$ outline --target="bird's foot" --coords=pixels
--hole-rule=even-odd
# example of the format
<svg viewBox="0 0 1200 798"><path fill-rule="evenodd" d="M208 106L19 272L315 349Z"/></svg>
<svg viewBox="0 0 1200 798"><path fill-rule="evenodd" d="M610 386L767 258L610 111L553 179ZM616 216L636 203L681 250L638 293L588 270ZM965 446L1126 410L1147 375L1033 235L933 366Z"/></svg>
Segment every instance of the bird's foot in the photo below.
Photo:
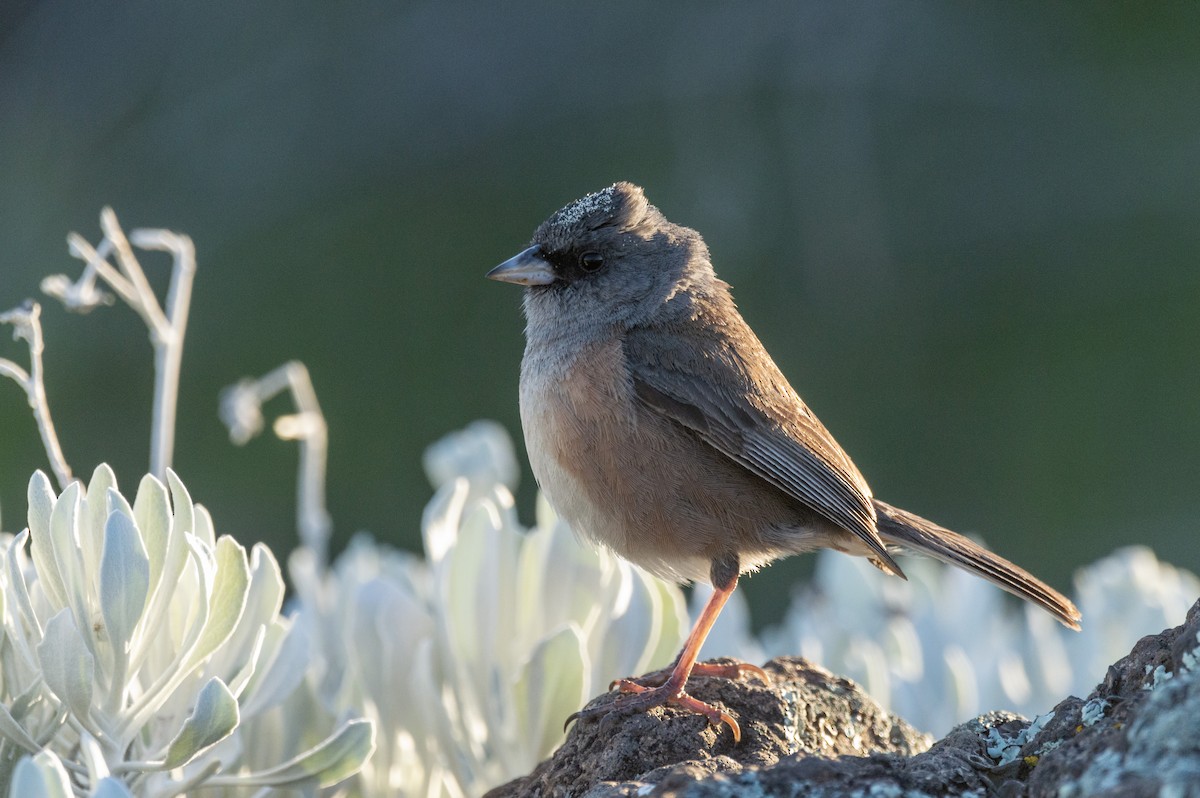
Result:
<svg viewBox="0 0 1200 798"><path fill-rule="evenodd" d="M565 725L569 725L572 721L598 719L614 713L622 715L645 711L657 706L674 706L706 717L712 725L718 726L723 723L729 726L736 742L740 742L740 727L731 715L709 704L692 697L684 691L685 682L675 664L667 668L636 678L618 679L610 684L610 690L615 689L624 694L611 703L581 710L568 717ZM766 685L771 685L770 677L761 667L743 662L721 663L696 663L690 670L689 676L717 677L734 680L752 675Z"/></svg>
<svg viewBox="0 0 1200 798"><path fill-rule="evenodd" d="M674 683L669 677L662 685L654 687L647 687L632 680L622 679L616 683L618 690L624 694L611 703L583 709L568 716L565 726L576 720L595 720L614 714L621 715L643 712L658 706L674 706L689 712L705 716L711 725L718 726L723 723L730 727L735 743L740 742L741 735L740 726L732 716L716 707L688 695L681 686Z"/></svg>
<svg viewBox="0 0 1200 798"><path fill-rule="evenodd" d="M690 676L700 676L724 678L734 680L738 680L751 675L767 686L772 683L769 674L759 666L744 662L722 663L713 662L709 663L698 663L693 666ZM664 684L672 677L674 665L636 678L617 679L610 683L609 689L614 690L622 685L631 684L643 687L656 687ZM622 689L622 692L636 692L638 691Z"/></svg>
<svg viewBox="0 0 1200 798"><path fill-rule="evenodd" d="M717 677L735 680L739 680L745 677L750 676L757 678L763 685L769 686L773 683L768 673L759 666L744 662L721 663L713 662L709 663L697 663L693 668L690 676L702 676Z"/></svg>

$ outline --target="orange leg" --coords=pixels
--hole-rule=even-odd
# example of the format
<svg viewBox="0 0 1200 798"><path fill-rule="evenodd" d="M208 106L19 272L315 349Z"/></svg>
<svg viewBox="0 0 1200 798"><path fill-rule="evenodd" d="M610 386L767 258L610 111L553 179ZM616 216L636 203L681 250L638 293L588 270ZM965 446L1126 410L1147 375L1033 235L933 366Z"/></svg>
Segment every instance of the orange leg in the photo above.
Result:
<svg viewBox="0 0 1200 798"><path fill-rule="evenodd" d="M730 727L736 742L740 742L741 732L738 723L727 713L687 695L684 688L692 673L736 678L745 673L751 673L761 678L765 683L770 681L762 669L748 664L696 664L700 649L721 611L737 584L737 565L733 563L732 574L718 571L720 564L714 563L714 576L726 576L724 580L713 578L714 591L685 642L684 647L667 675L654 674L641 680L623 679L615 683L621 692L626 694L609 704L586 709L574 714L566 721L595 719L613 712L629 713L647 710L657 706L671 705L705 716L714 726L724 723Z"/></svg>

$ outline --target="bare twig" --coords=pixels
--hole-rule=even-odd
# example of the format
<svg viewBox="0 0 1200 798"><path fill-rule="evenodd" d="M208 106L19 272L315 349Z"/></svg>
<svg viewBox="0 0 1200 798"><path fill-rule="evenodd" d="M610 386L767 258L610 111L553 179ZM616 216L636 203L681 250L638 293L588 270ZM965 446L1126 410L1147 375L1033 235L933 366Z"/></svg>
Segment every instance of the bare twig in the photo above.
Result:
<svg viewBox="0 0 1200 798"><path fill-rule="evenodd" d="M187 236L164 230L134 230L126 238L111 207L101 211L100 223L105 237L95 248L76 232L68 236L69 252L86 263L78 280L73 282L66 275L52 275L42 280L42 291L61 300L68 309L85 313L102 304L113 304L113 296L96 287L100 280L143 318L155 351L155 387L150 465L150 472L162 480L172 464L180 367L195 267L194 244ZM142 249L167 251L174 259L165 312L161 307L131 247L130 243ZM109 263L109 257L115 257L117 265Z"/></svg>
<svg viewBox="0 0 1200 798"><path fill-rule="evenodd" d="M65 489L73 479L72 472L63 455L50 414L44 384L43 360L42 356L44 348L40 318L41 306L28 299L24 304L0 315L0 322L13 325L14 340L23 339L28 343L30 354L30 368L29 373L10 360L0 358L0 374L13 379L25 392L34 415L49 461L58 481L60 490Z"/></svg>
<svg viewBox="0 0 1200 798"><path fill-rule="evenodd" d="M278 417L273 425L274 432L281 439L299 441L300 459L297 482L297 526L301 544L313 552L317 563L323 568L328 563L328 546L332 524L325 502L325 489L327 446L327 428L307 368L300 361L289 361L258 379L244 379L221 392L220 415L230 432L231 441L240 446L260 433L263 427L262 404L286 390L290 392L298 412Z"/></svg>

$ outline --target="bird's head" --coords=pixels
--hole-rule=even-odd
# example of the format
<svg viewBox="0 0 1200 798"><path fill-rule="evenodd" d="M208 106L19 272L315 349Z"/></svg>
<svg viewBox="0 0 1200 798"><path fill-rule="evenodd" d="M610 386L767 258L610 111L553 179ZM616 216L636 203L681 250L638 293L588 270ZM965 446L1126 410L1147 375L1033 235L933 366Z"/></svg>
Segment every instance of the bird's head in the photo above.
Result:
<svg viewBox="0 0 1200 798"><path fill-rule="evenodd" d="M667 303L690 292L703 291L716 282L704 242L696 231L671 223L646 198L642 188L627 182L620 182L575 201L557 211L536 229L529 247L490 271L487 277L527 287L525 307L531 326L539 319L551 324L632 324L647 321Z"/></svg>

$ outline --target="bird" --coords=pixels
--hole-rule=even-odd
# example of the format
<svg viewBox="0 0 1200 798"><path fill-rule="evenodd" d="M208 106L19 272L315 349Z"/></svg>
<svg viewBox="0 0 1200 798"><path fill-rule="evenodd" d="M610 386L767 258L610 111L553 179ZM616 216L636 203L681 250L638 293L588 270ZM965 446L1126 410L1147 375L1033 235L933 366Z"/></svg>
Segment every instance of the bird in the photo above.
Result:
<svg viewBox="0 0 1200 798"><path fill-rule="evenodd" d="M742 731L731 713L690 696L685 689L692 675L768 678L761 668L748 664L697 663L701 645L741 577L780 558L826 548L867 559L884 573L906 579L894 553L925 555L966 570L1046 610L1065 626L1079 630L1081 615L1072 602L1036 577L964 536L875 498L860 470L796 392L737 309L729 285L716 276L708 248L698 231L670 222L636 184L621 181L565 205L537 227L527 248L487 272L486 277L524 287L525 347L520 368L519 409L528 458L539 487L575 532L662 578L680 583L708 581L713 590L673 664L655 676L617 680L615 701L575 712L567 723L669 705L706 716L713 726L727 725L738 743Z"/></svg>

